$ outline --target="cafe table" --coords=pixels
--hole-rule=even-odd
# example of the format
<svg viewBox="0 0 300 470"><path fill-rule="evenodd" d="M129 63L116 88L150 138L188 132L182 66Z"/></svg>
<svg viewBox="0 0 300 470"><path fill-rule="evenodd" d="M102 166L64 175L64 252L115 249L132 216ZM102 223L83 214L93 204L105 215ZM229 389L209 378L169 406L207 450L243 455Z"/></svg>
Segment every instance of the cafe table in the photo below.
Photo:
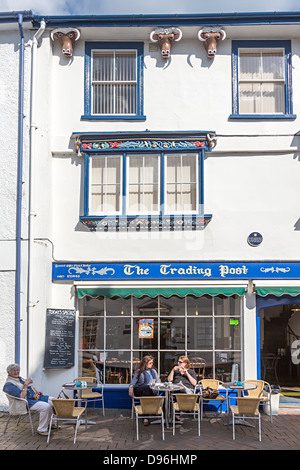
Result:
<svg viewBox="0 0 300 470"><path fill-rule="evenodd" d="M242 392L243 392L256 389L257 387L254 383L242 382L235 383L231 382L226 383L223 382L220 388L225 388L226 392L226 397L228 405L228 410L229 408L229 402L230 398L229 396L230 392L236 391L237 392L237 396L238 398L242 396ZM240 419L236 419L235 422L237 424L246 425L244 426L255 427L244 419L242 418ZM230 422L223 423L226 424L232 424L231 420Z"/></svg>
<svg viewBox="0 0 300 470"><path fill-rule="evenodd" d="M166 410L165 417L166 427L169 428L170 420L170 394L173 392L179 391L183 389L183 386L169 383L157 383L149 386L155 391L160 392L164 392L165 396Z"/></svg>
<svg viewBox="0 0 300 470"><path fill-rule="evenodd" d="M59 395L62 393L67 398L64 392L66 391L70 391L75 392L79 395L77 400L80 405L82 400L83 402L82 395L82 390L91 389L99 387L102 387L102 384L98 384L91 382L85 382L85 384L78 385L77 386L75 382L70 383L66 383L62 385L62 390ZM86 421L87 424L96 424L96 422L92 421ZM83 424L83 420L81 420L80 424Z"/></svg>

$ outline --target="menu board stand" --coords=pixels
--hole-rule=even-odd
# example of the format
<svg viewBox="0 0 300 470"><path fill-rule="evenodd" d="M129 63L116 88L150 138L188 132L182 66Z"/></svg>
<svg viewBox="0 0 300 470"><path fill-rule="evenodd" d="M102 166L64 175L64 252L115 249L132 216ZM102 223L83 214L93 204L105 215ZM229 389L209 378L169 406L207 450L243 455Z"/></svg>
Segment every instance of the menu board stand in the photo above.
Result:
<svg viewBox="0 0 300 470"><path fill-rule="evenodd" d="M74 366L75 338L75 310L59 309L47 309L46 316L46 330L45 345L44 368L68 368Z"/></svg>

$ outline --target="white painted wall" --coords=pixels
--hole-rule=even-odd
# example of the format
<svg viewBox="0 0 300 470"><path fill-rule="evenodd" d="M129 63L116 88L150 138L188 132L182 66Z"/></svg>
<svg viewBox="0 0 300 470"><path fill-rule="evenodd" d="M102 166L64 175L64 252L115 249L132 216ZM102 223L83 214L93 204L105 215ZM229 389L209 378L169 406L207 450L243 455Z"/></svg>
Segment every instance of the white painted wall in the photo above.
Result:
<svg viewBox="0 0 300 470"><path fill-rule="evenodd" d="M299 218L300 178L299 137L295 136L299 129L299 118L289 121L231 121L231 39L278 38L288 39L292 36L294 114L300 113L300 90L296 85L300 79L300 33L288 27L227 27L227 39L220 43L215 61L207 59L203 44L197 39L198 28L183 28L183 40L174 44L170 63L161 59L159 51L149 51L149 36L152 28L81 28L81 39L75 44L74 57L70 60L63 58L58 44L50 39L49 30L44 33L37 51L36 125L33 155L33 219L32 228L35 240L33 248L33 295L30 301L29 346L27 350L27 254L23 262L22 327L22 367L26 368L28 351L29 357L29 372L37 387L56 397L62 383L74 378L75 370L43 372L46 308L76 308L74 293L70 284L51 284L51 261L96 261L155 260L206 260L300 260L299 231L294 228ZM110 233L90 232L78 221L83 207L83 158L76 155L71 137L73 132L157 131L215 130L218 137L217 148L206 154L204 170L205 180L205 212L213 214L213 218L204 231L189 233ZM18 31L11 32L0 32L0 56L5 68L0 77L0 142L2 150L0 154L0 201L1 213L0 236L0 302L2 309L0 320L0 384L5 380L5 366L14 360L14 318L15 230L17 152ZM144 104L145 122L81 121L84 110L84 44L86 40L145 41ZM25 93L24 186L23 213L24 249L27 253L29 174L29 105L30 101L31 33L27 31ZM247 296L245 300L245 377L253 377L256 371L255 300ZM262 233L265 241L254 249L247 244L247 236L254 231ZM6 405L5 397L0 392L0 407Z"/></svg>

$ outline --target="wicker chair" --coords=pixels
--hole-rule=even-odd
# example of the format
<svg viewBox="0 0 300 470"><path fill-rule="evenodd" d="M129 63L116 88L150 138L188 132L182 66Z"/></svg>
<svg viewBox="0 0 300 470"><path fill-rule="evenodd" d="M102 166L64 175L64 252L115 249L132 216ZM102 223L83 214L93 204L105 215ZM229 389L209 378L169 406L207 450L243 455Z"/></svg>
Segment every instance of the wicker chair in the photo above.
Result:
<svg viewBox="0 0 300 470"><path fill-rule="evenodd" d="M80 406L74 407L77 400L69 399L52 399L53 408L54 410L51 416L48 434L47 443L49 443L51 431L53 420L59 421L64 421L68 424L73 421L75 424L74 445L75 444L77 435L78 428L80 424L80 419L83 414L86 410L86 401L84 407L78 407ZM87 429L87 421L85 418L85 424Z"/></svg>
<svg viewBox="0 0 300 470"><path fill-rule="evenodd" d="M102 408L103 416L105 416L104 401L103 385L101 384L102 391L101 393L97 392L93 392L92 389L82 389L81 392L81 397L82 401L84 400L88 402L89 401L93 402L95 407L96 402L102 402ZM79 377L74 380L76 381L84 381L97 384L97 379L94 377Z"/></svg>
<svg viewBox="0 0 300 470"><path fill-rule="evenodd" d="M32 413L30 410L30 408L26 399L21 398L13 396L7 393L5 393L8 399L9 403L9 412L7 421L5 426L4 433L6 432L9 422L12 416L17 416L18 418L17 425L19 425L20 420L22 416L24 416L28 414L31 428L32 435L34 435L34 432L32 420ZM21 409L18 413L14 411L13 410L13 406L14 402L24 403L23 404L23 410Z"/></svg>
<svg viewBox="0 0 300 470"><path fill-rule="evenodd" d="M164 420L163 405L164 397L155 396L153 397L139 397L140 405L135 405L134 407L136 416L136 420L137 440L139 440L138 424L138 420L143 418L156 418L159 416L161 417L162 427L162 436L163 440L165 439L164 432Z"/></svg>
<svg viewBox="0 0 300 470"><path fill-rule="evenodd" d="M236 405L230 405L230 409L232 413L233 433L233 440L235 440L235 419L241 417L244 419L254 419L258 420L259 424L258 429L259 437L259 441L261 441L261 418L258 407L259 408L260 398L241 397L236 399L237 403Z"/></svg>
<svg viewBox="0 0 300 470"><path fill-rule="evenodd" d="M200 407L198 402L199 396L198 394L173 394L171 397L177 401L173 401L173 435L175 435L175 427L176 419L175 421L176 414L192 414L194 417L197 412L198 420L198 436L200 436Z"/></svg>
<svg viewBox="0 0 300 470"><path fill-rule="evenodd" d="M219 406L217 407L217 411L221 408L223 404L226 404L226 413L228 413L228 404L227 397L225 397L219 394L216 398L205 398L202 396L202 392L205 388L209 387L213 389L217 389L218 390L221 383L221 382L216 379L204 379L200 381L200 385L201 405L201 420L203 417L203 407L204 403L208 403L211 402L215 404L219 403Z"/></svg>
<svg viewBox="0 0 300 470"><path fill-rule="evenodd" d="M271 387L269 383L262 380L255 380L249 379L251 380L246 380L246 383L250 383L255 384L257 388L253 390L248 390L247 392L248 396L254 398L258 398L260 399L260 403L263 404L267 403L269 405L270 419L271 423L272 421L272 414L271 393ZM269 389L268 390L268 396L264 396L263 393L265 388Z"/></svg>

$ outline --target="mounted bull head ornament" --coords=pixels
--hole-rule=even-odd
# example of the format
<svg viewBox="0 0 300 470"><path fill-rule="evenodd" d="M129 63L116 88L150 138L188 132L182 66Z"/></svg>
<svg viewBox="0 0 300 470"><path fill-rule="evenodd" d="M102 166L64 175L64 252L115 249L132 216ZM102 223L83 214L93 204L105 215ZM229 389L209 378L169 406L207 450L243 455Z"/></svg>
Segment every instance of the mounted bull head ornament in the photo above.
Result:
<svg viewBox="0 0 300 470"><path fill-rule="evenodd" d="M219 39L223 40L226 38L226 34L224 30L220 28L216 27L203 27L198 33L198 38L199 40L204 42L204 46L206 50L207 54L209 58L214 58L216 54L217 50L217 46Z"/></svg>
<svg viewBox="0 0 300 470"><path fill-rule="evenodd" d="M78 29L72 28L57 28L51 32L51 39L53 40L58 39L58 40L62 47L62 53L67 57L72 57L73 53L73 47L74 43L78 40L80 36L80 32Z"/></svg>
<svg viewBox="0 0 300 470"><path fill-rule="evenodd" d="M174 41L179 42L182 37L182 33L180 29L176 27L172 27L168 28L157 28L151 32L150 36L150 40L153 42L158 43L161 49L161 54L164 59L170 58L171 54L171 50L172 42Z"/></svg>

